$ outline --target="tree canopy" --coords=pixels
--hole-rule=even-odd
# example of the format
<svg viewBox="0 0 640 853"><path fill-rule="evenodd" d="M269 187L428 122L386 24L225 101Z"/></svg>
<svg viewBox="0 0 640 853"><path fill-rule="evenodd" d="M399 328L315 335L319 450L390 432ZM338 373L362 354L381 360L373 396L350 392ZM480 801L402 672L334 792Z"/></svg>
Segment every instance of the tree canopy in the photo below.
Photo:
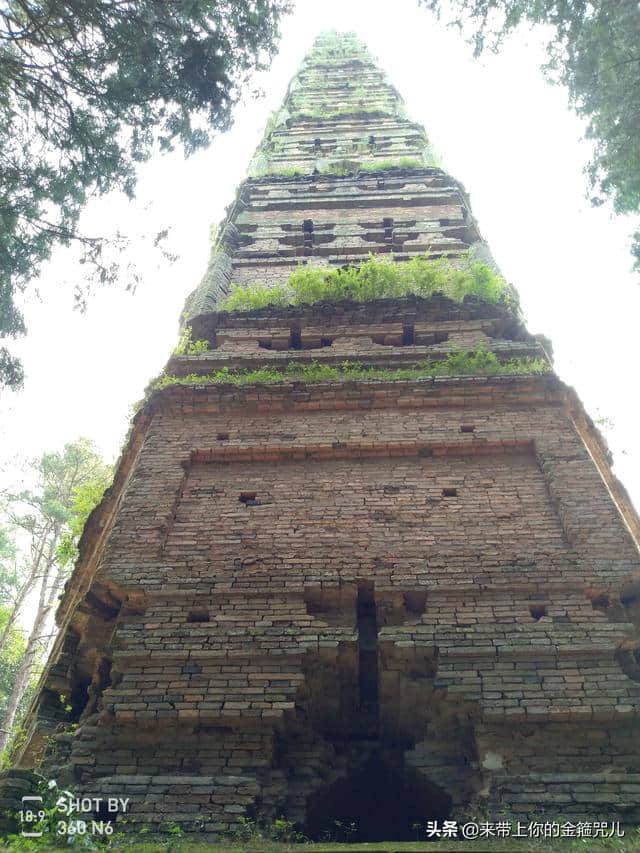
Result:
<svg viewBox="0 0 640 853"><path fill-rule="evenodd" d="M0 653L0 719L4 718L7 706L26 648L26 639L22 631L12 624L4 635L8 620L11 614L11 608L0 603L0 632L4 637L3 647ZM24 696L18 701L17 706L16 716L20 716L21 711L24 711L29 699L29 692L25 691Z"/></svg>
<svg viewBox="0 0 640 853"><path fill-rule="evenodd" d="M640 213L640 12L637 0L421 0L424 4L439 12L453 12L460 27L469 24L474 28L475 54L479 55L487 47L497 51L506 35L523 22L548 25L551 35L547 47L549 60L544 68L551 79L566 86L572 104L579 116L587 120L586 136L594 142L594 155L587 168L592 203L597 205L610 198L617 213ZM640 270L640 230L634 236L635 269Z"/></svg>
<svg viewBox="0 0 640 853"><path fill-rule="evenodd" d="M181 145L187 154L209 144L211 131L228 129L233 107L253 70L263 68L275 49L280 16L289 8L286 0L22 0L7 0L0 4L0 337L15 337L25 333L24 321L13 297L38 272L56 244L79 243L95 278L104 283L117 276L118 266L104 260L104 237L78 233L78 218L89 197L116 189L134 195L138 165L158 149L167 151ZM18 388L23 378L20 362L4 347L0 347L0 383Z"/></svg>
<svg viewBox="0 0 640 853"><path fill-rule="evenodd" d="M26 700L25 693L51 643L54 631L51 618L64 582L78 554L77 545L88 516L101 499L112 478L112 468L103 461L90 441L81 438L66 444L61 452L46 453L30 464L24 473L30 487L17 490L5 489L0 495L0 754L5 747ZM33 621L25 638L20 631L19 618L30 598L33 608Z"/></svg>

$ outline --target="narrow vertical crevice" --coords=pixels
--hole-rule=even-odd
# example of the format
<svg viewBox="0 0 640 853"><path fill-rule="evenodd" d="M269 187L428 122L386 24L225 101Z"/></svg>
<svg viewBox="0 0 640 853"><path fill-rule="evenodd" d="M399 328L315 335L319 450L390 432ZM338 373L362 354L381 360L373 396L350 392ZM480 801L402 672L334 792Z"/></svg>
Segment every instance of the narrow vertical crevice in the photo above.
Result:
<svg viewBox="0 0 640 853"><path fill-rule="evenodd" d="M359 642L359 693L361 718L363 729L363 734L372 734L377 731L378 711L378 630L374 586L373 582L363 582L358 585L357 610L357 622Z"/></svg>
<svg viewBox="0 0 640 853"><path fill-rule="evenodd" d="M383 225L384 235L383 239L385 244L393 244L393 234L394 218L383 218Z"/></svg>
<svg viewBox="0 0 640 853"><path fill-rule="evenodd" d="M303 225L303 250L305 255L310 255L313 251L314 230L313 221L311 220L304 220Z"/></svg>
<svg viewBox="0 0 640 853"><path fill-rule="evenodd" d="M403 331L402 346L411 346L415 345L415 331L413 325L407 325L403 327Z"/></svg>
<svg viewBox="0 0 640 853"><path fill-rule="evenodd" d="M289 348L296 350L301 350L302 348L301 332L299 328L291 328L290 335Z"/></svg>

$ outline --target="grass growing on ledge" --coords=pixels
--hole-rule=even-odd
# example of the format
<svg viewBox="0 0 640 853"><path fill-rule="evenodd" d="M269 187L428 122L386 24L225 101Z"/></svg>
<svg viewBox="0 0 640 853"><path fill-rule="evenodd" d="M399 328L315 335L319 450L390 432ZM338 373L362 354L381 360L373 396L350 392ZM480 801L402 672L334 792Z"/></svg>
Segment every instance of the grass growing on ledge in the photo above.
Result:
<svg viewBox="0 0 640 853"><path fill-rule="evenodd" d="M640 853L640 836L629 829L626 838L534 838L530 839L494 838L478 840L441 840L425 842L365 842L353 843L321 842L280 842L260 839L244 842L231 839L209 842L169 833L150 837L140 832L129 837L112 839L107 845L89 841L81 847L75 844L74 849L95 850L121 850L127 853L157 853L162 850L168 853L364 853L439 853L529 853ZM0 850L44 852L70 848L65 837L56 837L49 844L46 838L32 840L14 835L10 840L0 840Z"/></svg>
<svg viewBox="0 0 640 853"><path fill-rule="evenodd" d="M416 256L408 261L398 262L370 255L368 260L357 266L335 269L300 266L292 272L286 284L270 286L262 285L234 286L228 297L220 306L221 311L244 311L271 306L302 305L328 301L352 300L363 302L389 297L416 295L427 297L439 292L455 301L461 302L467 294L473 294L490 303L509 300L509 290L505 281L482 261L470 261L462 268L455 267L445 258L430 260L425 256Z"/></svg>
<svg viewBox="0 0 640 853"><path fill-rule="evenodd" d="M338 160L318 170L320 175L353 175L359 172L376 172L394 169L422 169L426 167L421 159L407 157L375 161L363 163L357 160ZM314 163L309 163L306 169L300 166L282 167L273 167L267 166L251 175L252 178L274 178L308 176L312 174Z"/></svg>
<svg viewBox="0 0 640 853"><path fill-rule="evenodd" d="M387 170L396 168L403 169L410 169L425 168L423 161L417 158L406 157L377 161L360 164L359 171L373 172Z"/></svg>
<svg viewBox="0 0 640 853"><path fill-rule="evenodd" d="M297 122L308 122L318 118L326 122L345 117L364 118L393 118L397 117L397 108L391 105L387 108L369 109L365 106L358 104L347 104L343 107L333 108L329 105L327 111L319 107L292 112L291 117L292 121Z"/></svg>
<svg viewBox="0 0 640 853"><path fill-rule="evenodd" d="M293 167L275 167L273 168L267 167L249 176L253 178L290 177L297 177L310 174L310 172L301 167L291 166Z"/></svg>
<svg viewBox="0 0 640 853"><path fill-rule="evenodd" d="M207 352L210 348L208 341L204 340L193 341L191 336L192 332L191 326L186 325L180 337L179 341L172 354L177 356L180 355L198 355Z"/></svg>
<svg viewBox="0 0 640 853"><path fill-rule="evenodd" d="M345 361L337 365L323 364L314 361L304 364L289 362L283 369L268 367L232 372L226 367L209 375L193 374L182 377L163 374L151 384L150 389L157 390L176 385L232 384L238 386L257 384L274 384L299 381L308 382L370 380L384 381L421 379L442 376L491 375L511 375L540 374L550 372L550 367L543 358L515 358L501 363L493 352L479 350L475 352L461 352L451 353L441 360L430 359L413 366L392 369L367 366L359 362Z"/></svg>
<svg viewBox="0 0 640 853"><path fill-rule="evenodd" d="M318 173L322 174L347 176L345 175L354 175L360 172L373 173L395 169L421 169L425 168L424 162L420 159L408 157L367 162L361 162L356 154L354 159L347 156L341 160L336 160L320 169Z"/></svg>

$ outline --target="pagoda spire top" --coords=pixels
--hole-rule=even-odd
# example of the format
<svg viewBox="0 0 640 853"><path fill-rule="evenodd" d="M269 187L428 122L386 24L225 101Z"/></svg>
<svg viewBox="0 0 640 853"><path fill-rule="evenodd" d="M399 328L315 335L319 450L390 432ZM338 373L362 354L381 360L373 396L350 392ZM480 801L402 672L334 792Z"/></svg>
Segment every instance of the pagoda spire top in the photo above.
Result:
<svg viewBox="0 0 640 853"><path fill-rule="evenodd" d="M308 174L315 172L353 171L358 168L377 169L381 164L423 166L436 165L424 128L409 120L401 97L361 40L353 32L341 33L330 31L319 34L290 83L282 106L269 117L262 140L249 167L249 176Z"/></svg>

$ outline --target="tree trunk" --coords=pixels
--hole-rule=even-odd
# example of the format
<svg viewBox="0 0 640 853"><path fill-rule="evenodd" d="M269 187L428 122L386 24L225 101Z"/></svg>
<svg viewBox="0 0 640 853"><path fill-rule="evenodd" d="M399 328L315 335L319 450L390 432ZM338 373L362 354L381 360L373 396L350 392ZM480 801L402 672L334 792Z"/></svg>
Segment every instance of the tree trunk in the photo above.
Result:
<svg viewBox="0 0 640 853"><path fill-rule="evenodd" d="M4 751L10 738L15 720L18 706L27 687L39 653L43 650L42 640L45 628L56 598L56 594L60 587L63 574L59 568L55 573L51 589L47 588L50 575L55 563L56 551L59 535L57 530L55 536L50 543L46 565L40 589L38 607L35 620L28 639L26 649L11 692L0 731L0 754Z"/></svg>
<svg viewBox="0 0 640 853"><path fill-rule="evenodd" d="M11 630L16 621L23 603L28 594L32 589L36 579L35 571L32 571L18 592L7 620L0 635L0 657L10 636Z"/></svg>
<svg viewBox="0 0 640 853"><path fill-rule="evenodd" d="M40 541L35 549L34 557L31 569L27 577L22 585L19 589L8 619L0 635L0 657L10 636L11 629L15 623L25 599L34 587L41 564L47 540L47 531L46 527L39 537Z"/></svg>

